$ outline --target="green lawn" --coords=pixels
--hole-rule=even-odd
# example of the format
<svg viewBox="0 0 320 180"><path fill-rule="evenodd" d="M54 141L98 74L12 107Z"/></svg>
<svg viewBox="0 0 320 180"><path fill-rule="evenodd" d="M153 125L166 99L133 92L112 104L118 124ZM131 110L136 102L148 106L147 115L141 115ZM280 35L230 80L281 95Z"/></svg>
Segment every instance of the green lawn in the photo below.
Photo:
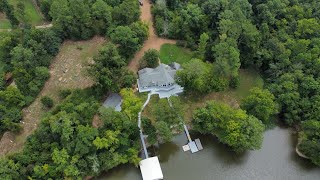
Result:
<svg viewBox="0 0 320 180"><path fill-rule="evenodd" d="M10 21L9 21L3 13L0 13L0 29L10 29L11 27Z"/></svg>
<svg viewBox="0 0 320 180"><path fill-rule="evenodd" d="M197 108L199 107L203 107L207 101L213 100L215 101L219 101L227 104L233 107L238 108L242 99L249 95L249 91L254 87L257 87L262 88L263 86L263 80L259 73L254 70L250 69L244 69L246 70L241 69L239 73L240 77L240 83L239 88L226 90L222 92L214 92L206 94L185 94L180 96L183 103L185 107L185 119L187 122L191 120L193 111Z"/></svg>
<svg viewBox="0 0 320 180"><path fill-rule="evenodd" d="M23 0L23 2L25 6L25 11L28 22L32 24L33 25L41 25L44 21L44 19L40 12L38 12L35 6L32 2L32 0ZM15 6L16 8L16 6L19 1L20 0L9 0L9 3Z"/></svg>
<svg viewBox="0 0 320 180"><path fill-rule="evenodd" d="M160 51L160 58L161 62L165 64L169 64L172 62L176 62L182 64L191 60L193 55L192 51L189 51L191 50L184 48L176 46L178 45L169 44L165 44L161 46Z"/></svg>
<svg viewBox="0 0 320 180"><path fill-rule="evenodd" d="M3 70L4 67L4 64L0 59L0 75L4 72L4 68Z"/></svg>
<svg viewBox="0 0 320 180"><path fill-rule="evenodd" d="M0 19L0 29L10 29L11 27L11 25L8 19Z"/></svg>
<svg viewBox="0 0 320 180"><path fill-rule="evenodd" d="M240 84L238 88L230 91L233 96L238 100L240 100L244 98L249 95L249 90L254 87L264 88L263 87L263 85L264 83L262 78L258 72L252 69L241 69L239 73L240 79Z"/></svg>

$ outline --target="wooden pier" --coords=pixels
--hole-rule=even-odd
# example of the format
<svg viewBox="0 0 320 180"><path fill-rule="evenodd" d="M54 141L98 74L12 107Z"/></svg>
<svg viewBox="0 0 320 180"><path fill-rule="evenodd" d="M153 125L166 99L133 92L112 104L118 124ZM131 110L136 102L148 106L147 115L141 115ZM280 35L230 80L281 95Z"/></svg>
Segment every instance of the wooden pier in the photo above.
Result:
<svg viewBox="0 0 320 180"><path fill-rule="evenodd" d="M185 146L183 146L183 150L186 151L190 150L192 154L193 153L199 152L198 151L203 149L200 139L196 139L195 141L192 141L189 131L186 125L185 124L183 119L178 115L178 117L183 125L184 130L188 140L189 141L187 145L190 147L188 148ZM166 99L168 99L168 103L171 108L173 108L173 106L169 98Z"/></svg>

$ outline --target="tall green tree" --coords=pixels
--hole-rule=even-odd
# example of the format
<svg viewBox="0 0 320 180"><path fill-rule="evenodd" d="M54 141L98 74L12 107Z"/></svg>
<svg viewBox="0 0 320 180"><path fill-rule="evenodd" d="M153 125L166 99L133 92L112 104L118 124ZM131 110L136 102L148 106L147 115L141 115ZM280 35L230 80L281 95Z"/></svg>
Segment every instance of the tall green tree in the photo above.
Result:
<svg viewBox="0 0 320 180"><path fill-rule="evenodd" d="M202 59L200 60L205 60L205 55L208 42L209 38L208 34L206 33L202 33L204 34L201 34L199 41L197 53L197 58Z"/></svg>
<svg viewBox="0 0 320 180"><path fill-rule="evenodd" d="M272 94L267 90L265 90L257 88L254 88L250 90L250 94L248 97L244 98L241 104L241 108L247 111L247 113L252 115L256 117L260 120L265 124L270 124L271 122L271 116L277 113L279 111L278 110L274 95Z"/></svg>
<svg viewBox="0 0 320 180"><path fill-rule="evenodd" d="M253 116L245 114L247 113L240 109L234 109L224 104L212 101L211 102L207 102L206 106L203 108L196 109L193 115L193 123L194 129L201 133L208 134L212 134L216 136L221 142L230 146L234 151L238 152L242 152L248 150L256 150L261 148L263 138L264 126L258 119Z"/></svg>

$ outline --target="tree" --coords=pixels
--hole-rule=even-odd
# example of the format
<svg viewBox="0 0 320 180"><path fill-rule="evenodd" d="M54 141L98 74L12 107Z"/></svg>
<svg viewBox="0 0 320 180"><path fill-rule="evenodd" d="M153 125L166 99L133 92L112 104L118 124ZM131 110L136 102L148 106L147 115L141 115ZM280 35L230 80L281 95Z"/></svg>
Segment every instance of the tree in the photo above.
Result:
<svg viewBox="0 0 320 180"><path fill-rule="evenodd" d="M264 129L264 125L258 119L253 116L245 114L247 113L240 109L234 109L224 104L212 101L211 102L207 102L206 107L195 110L193 116L193 123L194 129L201 133L208 134L212 134L216 136L221 142L226 144L231 147L234 151L238 152L242 152L246 150L256 150L261 148L262 142Z"/></svg>
<svg viewBox="0 0 320 180"><path fill-rule="evenodd" d="M247 111L247 113L252 115L256 117L260 120L265 124L270 124L271 120L270 119L271 116L277 113L277 105L275 101L275 97L267 90L263 90L258 88L254 88L250 90L250 95L243 100L241 104L241 108Z"/></svg>
<svg viewBox="0 0 320 180"><path fill-rule="evenodd" d="M19 163L16 163L12 160L5 158L1 158L0 161L1 170L0 173L0 178L3 179L17 179L21 178L20 173L19 175L19 170L21 167Z"/></svg>
<svg viewBox="0 0 320 180"><path fill-rule="evenodd" d="M90 10L91 10L89 4L81 1L82 0L71 0L67 1L63 0L54 0L51 6L49 15L52 17L53 23L58 27L56 28L61 28L61 33L62 31L65 37L73 39L87 39L93 36L92 21L92 16Z"/></svg>
<svg viewBox="0 0 320 180"><path fill-rule="evenodd" d="M314 18L310 18L312 19L302 19L298 21L297 29L298 30L294 33L298 36L302 38L310 38L315 36L319 36L320 34L320 23Z"/></svg>
<svg viewBox="0 0 320 180"><path fill-rule="evenodd" d="M207 33L202 33L204 34L201 34L198 46L197 54L197 58L203 60L205 60L205 56L207 45L208 42L207 42L209 39L209 37Z"/></svg>
<svg viewBox="0 0 320 180"><path fill-rule="evenodd" d="M118 25L128 25L138 20L140 15L140 11L139 4L134 0L125 0L118 6L114 7L113 11L114 23Z"/></svg>
<svg viewBox="0 0 320 180"><path fill-rule="evenodd" d="M170 97L170 100L172 104L172 107L170 107L168 100L169 99L158 99L157 103L153 106L152 111L152 112L154 115L156 121L158 122L163 121L167 123L169 127L173 127L178 125L180 122L179 116L182 117L183 108L181 104L180 99L177 97Z"/></svg>
<svg viewBox="0 0 320 180"><path fill-rule="evenodd" d="M110 36L112 41L117 44L119 45L119 50L120 54L127 58L128 58L133 55L134 52L140 48L139 39L137 36L136 32L133 31L130 27L126 26L119 26L114 29Z"/></svg>
<svg viewBox="0 0 320 180"><path fill-rule="evenodd" d="M168 142L172 139L174 130L175 131L177 131L181 130L181 119L179 119L183 117L183 107L179 98L177 97L170 97L170 99L157 99L157 102L152 107L151 111L154 116L155 120L155 122L151 124L156 130L156 134L159 140L161 141Z"/></svg>
<svg viewBox="0 0 320 180"><path fill-rule="evenodd" d="M20 122L18 122L22 119L22 115L21 111L22 109L25 105L25 98L17 88L10 86L5 89L6 90L0 91L0 103L1 101L0 108L0 135L5 131L9 130L14 132L18 132L20 129Z"/></svg>
<svg viewBox="0 0 320 180"><path fill-rule="evenodd" d="M163 121L159 121L158 123L157 121L155 126L157 130L158 134L158 135L163 142L170 142L173 136L172 132L169 126L166 122Z"/></svg>
<svg viewBox="0 0 320 180"><path fill-rule="evenodd" d="M176 76L177 82L187 90L192 91L194 91L202 93L208 92L211 90L210 83L207 82L210 82L211 75L212 65L204 62L202 60L196 59L192 59L191 61L185 64L183 64L183 69L178 71Z"/></svg>
<svg viewBox="0 0 320 180"><path fill-rule="evenodd" d="M119 55L116 45L109 43L102 48L101 48L98 55L94 57L94 63L89 66L88 72L90 76L94 79L96 86L104 91L109 90L114 91L118 91L122 88L131 86L135 80L135 76L124 67L126 65L125 60Z"/></svg>
<svg viewBox="0 0 320 180"><path fill-rule="evenodd" d="M313 163L319 166L320 166L320 156L319 152L320 150L319 143L320 137L319 133L320 129L320 121L316 120L310 120L302 123L302 131L299 136L300 136L300 142L298 145L299 150L305 155L310 158Z"/></svg>
<svg viewBox="0 0 320 180"><path fill-rule="evenodd" d="M121 95L123 99L122 106L122 111L128 116L130 120L137 120L138 116L138 114L141 110L143 104L141 99L136 96L132 90L133 89L123 89L120 91L120 95Z"/></svg>
<svg viewBox="0 0 320 180"><path fill-rule="evenodd" d="M240 55L239 50L230 45L229 43L225 42L221 42L213 47L212 49L215 57L215 65L214 67L217 74L224 77L237 77L238 75L238 71L240 67Z"/></svg>
<svg viewBox="0 0 320 180"><path fill-rule="evenodd" d="M151 120L148 118L143 117L142 119L142 123L143 133L147 135L148 135L147 140L149 144L153 145L157 143L157 131L156 127L152 124Z"/></svg>
<svg viewBox="0 0 320 180"><path fill-rule="evenodd" d="M51 100L53 99L47 96L43 96L41 99L41 103L42 103L44 107L48 108L52 108L54 104L53 100Z"/></svg>
<svg viewBox="0 0 320 180"><path fill-rule="evenodd" d="M140 68L146 68L144 67L154 68L158 66L159 64L159 52L156 50L154 49L151 49L147 50L144 54L144 55L140 61Z"/></svg>
<svg viewBox="0 0 320 180"><path fill-rule="evenodd" d="M149 33L149 28L147 24L140 21L138 21L133 23L129 26L132 31L135 32L136 36L139 40L139 44L141 45L143 44L145 40L147 40Z"/></svg>
<svg viewBox="0 0 320 180"><path fill-rule="evenodd" d="M92 16L95 26L94 25L96 33L103 35L103 34L107 32L107 30L111 25L112 27L112 7L108 5L105 1L101 0L97 0L92 6Z"/></svg>

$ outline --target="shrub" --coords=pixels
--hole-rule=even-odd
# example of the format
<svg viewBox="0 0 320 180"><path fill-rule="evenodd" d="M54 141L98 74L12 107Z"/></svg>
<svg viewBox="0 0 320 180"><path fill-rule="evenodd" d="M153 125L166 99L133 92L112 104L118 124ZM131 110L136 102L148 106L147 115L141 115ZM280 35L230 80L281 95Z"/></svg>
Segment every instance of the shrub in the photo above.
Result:
<svg viewBox="0 0 320 180"><path fill-rule="evenodd" d="M46 96L45 96L41 98L41 103L42 103L44 107L49 108L53 107L54 103L52 99L50 97Z"/></svg>
<svg viewBox="0 0 320 180"><path fill-rule="evenodd" d="M238 87L240 84L240 80L239 76L235 76L237 77L231 77L229 83L229 87L234 89Z"/></svg>
<svg viewBox="0 0 320 180"><path fill-rule="evenodd" d="M159 63L159 52L157 50L153 49L148 49L150 50L146 51L143 57L140 61L140 68L148 67L153 68L157 67Z"/></svg>
<svg viewBox="0 0 320 180"><path fill-rule="evenodd" d="M73 92L69 89L62 89L64 90L60 90L59 93L59 97L62 99L64 99L72 93Z"/></svg>

